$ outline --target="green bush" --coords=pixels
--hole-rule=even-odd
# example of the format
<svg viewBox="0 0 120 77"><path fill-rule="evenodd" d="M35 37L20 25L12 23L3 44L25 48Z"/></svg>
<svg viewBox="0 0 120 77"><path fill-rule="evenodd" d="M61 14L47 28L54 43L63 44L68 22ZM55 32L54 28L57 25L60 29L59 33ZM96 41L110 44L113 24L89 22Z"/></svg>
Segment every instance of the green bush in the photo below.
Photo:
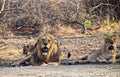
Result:
<svg viewBox="0 0 120 77"><path fill-rule="evenodd" d="M86 27L90 27L92 23L91 20L87 20L89 19L85 20L84 24Z"/></svg>

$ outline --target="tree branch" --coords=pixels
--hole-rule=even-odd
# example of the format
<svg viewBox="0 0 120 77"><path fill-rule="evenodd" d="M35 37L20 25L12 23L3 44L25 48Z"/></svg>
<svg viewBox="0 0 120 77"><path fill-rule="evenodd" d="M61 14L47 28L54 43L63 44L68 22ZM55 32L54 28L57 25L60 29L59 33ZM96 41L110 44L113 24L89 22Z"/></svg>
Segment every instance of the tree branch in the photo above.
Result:
<svg viewBox="0 0 120 77"><path fill-rule="evenodd" d="M1 7L0 14L1 14L4 9L6 0L3 0L2 9Z"/></svg>

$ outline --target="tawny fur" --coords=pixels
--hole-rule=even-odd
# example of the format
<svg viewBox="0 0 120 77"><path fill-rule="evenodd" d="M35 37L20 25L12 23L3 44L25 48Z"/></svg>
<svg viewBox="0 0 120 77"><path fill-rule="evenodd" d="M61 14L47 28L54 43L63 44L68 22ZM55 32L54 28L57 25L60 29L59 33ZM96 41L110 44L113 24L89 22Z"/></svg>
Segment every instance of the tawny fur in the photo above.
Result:
<svg viewBox="0 0 120 77"><path fill-rule="evenodd" d="M54 37L55 36L53 36L49 34L39 37L35 45L36 46L32 46L34 47L32 52L27 56L24 56L26 57L22 59L17 62L16 62L12 65L16 65L14 66L19 65L20 65L26 61L28 61L29 59L30 64L35 65L40 65L45 63L46 64L53 62L54 65L59 64L61 52L59 49L59 45L57 41ZM43 52L44 50L45 52ZM45 55L43 54L45 53Z"/></svg>
<svg viewBox="0 0 120 77"><path fill-rule="evenodd" d="M104 39L104 44L102 46L100 50L96 50L85 55L80 58L82 59L86 58L86 60L81 60L82 63L92 62L96 62L100 63L105 62L110 62L114 63L116 60L116 53L117 49L116 45L118 37L117 38L117 34L109 36L107 35Z"/></svg>

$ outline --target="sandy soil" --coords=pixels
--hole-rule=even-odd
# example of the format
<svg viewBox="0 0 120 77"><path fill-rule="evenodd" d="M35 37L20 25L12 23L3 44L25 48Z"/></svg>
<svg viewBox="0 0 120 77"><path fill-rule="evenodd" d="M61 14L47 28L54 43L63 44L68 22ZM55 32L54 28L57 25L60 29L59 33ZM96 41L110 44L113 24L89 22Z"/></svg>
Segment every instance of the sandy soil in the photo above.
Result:
<svg viewBox="0 0 120 77"><path fill-rule="evenodd" d="M120 77L120 65L118 64L103 64L105 65L98 64L90 65L92 64L87 64L85 65L68 65L52 66L53 65L45 66L34 66L18 67L0 67L0 77Z"/></svg>

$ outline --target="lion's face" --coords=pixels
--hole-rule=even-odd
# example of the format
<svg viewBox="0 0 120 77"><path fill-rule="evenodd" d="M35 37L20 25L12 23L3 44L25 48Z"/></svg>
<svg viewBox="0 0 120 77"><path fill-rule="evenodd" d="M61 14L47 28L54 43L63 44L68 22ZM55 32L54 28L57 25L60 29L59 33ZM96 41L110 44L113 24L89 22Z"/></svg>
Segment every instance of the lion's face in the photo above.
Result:
<svg viewBox="0 0 120 77"><path fill-rule="evenodd" d="M41 45L40 44L41 47L41 49L42 53L41 51L42 55L47 55L50 48L53 42L51 37L47 35L45 36L44 36L39 40Z"/></svg>

